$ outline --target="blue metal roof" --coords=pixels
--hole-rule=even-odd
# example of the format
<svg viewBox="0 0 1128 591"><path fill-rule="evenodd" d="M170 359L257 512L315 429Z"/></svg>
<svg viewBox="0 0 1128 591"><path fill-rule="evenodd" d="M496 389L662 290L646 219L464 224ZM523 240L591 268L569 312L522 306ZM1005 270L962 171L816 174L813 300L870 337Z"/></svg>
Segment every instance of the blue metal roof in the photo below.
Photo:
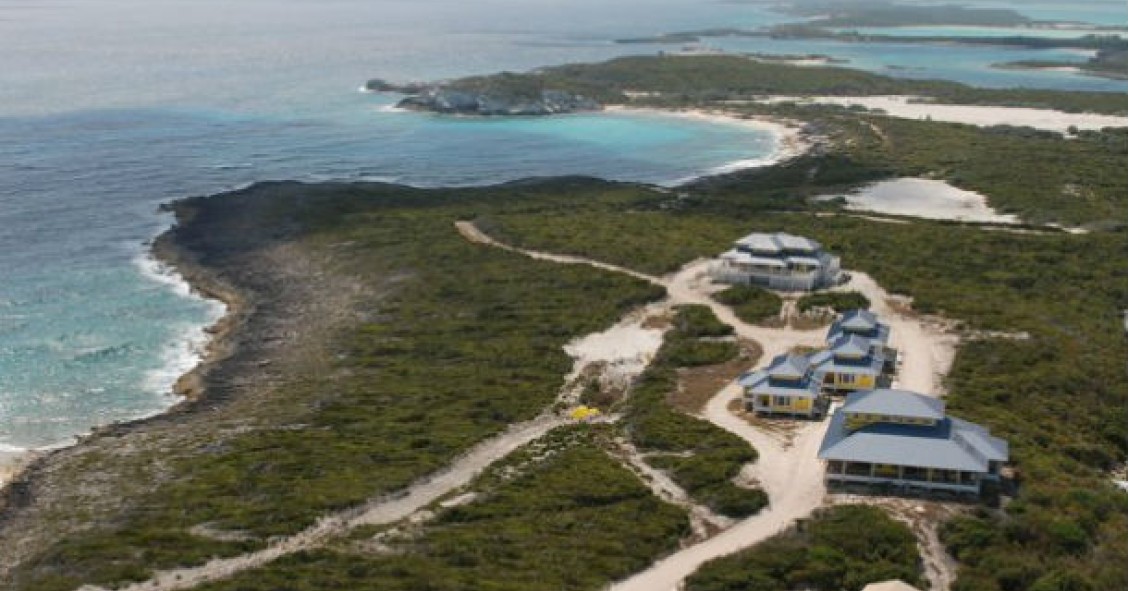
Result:
<svg viewBox="0 0 1128 591"><path fill-rule="evenodd" d="M837 359L831 351L821 351L811 356L810 360L814 373L821 375L832 372L859 375L880 375L884 364L883 360L872 355L856 360Z"/></svg>
<svg viewBox="0 0 1128 591"><path fill-rule="evenodd" d="M869 339L882 345L887 345L889 340L891 330L889 325L881 322L875 322L875 327L864 330L858 330L848 327L845 322L845 317L837 319L833 322L827 333L826 342L830 344L835 342L850 334L857 334Z"/></svg>
<svg viewBox="0 0 1128 591"><path fill-rule="evenodd" d="M889 424L872 424L849 433L845 426L846 413L840 411L833 415L826 435L820 447L818 458L830 460L906 466L984 473L988 471L988 460L1006 461L1006 442L984 435L994 441L988 448L1004 452L990 457L973 444L966 446L967 430L961 428L961 422L946 418L933 426L924 426ZM981 431L973 429L973 433L984 436Z"/></svg>
<svg viewBox="0 0 1128 591"><path fill-rule="evenodd" d="M878 389L876 390L852 393L847 398L840 411L845 414L855 413L904 417L938 421L945 418L945 405L943 401L916 393L902 390Z"/></svg>
<svg viewBox="0 0 1128 591"><path fill-rule="evenodd" d="M783 354L774 358L768 368L743 374L738 380L739 384L753 394L782 395L804 397L817 397L819 393L818 383L812 380L808 370L810 365L807 356L793 354Z"/></svg>

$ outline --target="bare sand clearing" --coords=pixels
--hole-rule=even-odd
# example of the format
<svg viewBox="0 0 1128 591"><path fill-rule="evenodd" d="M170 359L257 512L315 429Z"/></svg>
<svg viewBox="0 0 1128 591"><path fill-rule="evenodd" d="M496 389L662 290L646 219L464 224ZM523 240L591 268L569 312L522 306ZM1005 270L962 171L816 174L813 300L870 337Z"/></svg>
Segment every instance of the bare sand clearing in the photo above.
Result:
<svg viewBox="0 0 1128 591"><path fill-rule="evenodd" d="M848 194L822 197L826 199L841 197L846 200L848 210L931 219L1008 224L1022 223L1016 215L1000 214L990 207L986 195L960 189L943 181L918 178L900 178L870 184Z"/></svg>
<svg viewBox="0 0 1128 591"><path fill-rule="evenodd" d="M607 330L577 339L565 346L565 351L576 360L573 373L566 378L570 382L577 380L587 367L601 366L601 381L606 386L619 389L627 387L632 379L642 373L652 360L662 344L664 331L643 326L648 318L657 312L652 306L631 313L621 321Z"/></svg>
<svg viewBox="0 0 1128 591"><path fill-rule="evenodd" d="M1067 134L1071 126L1083 130L1099 130L1106 127L1128 127L1128 117L1088 113L1070 113L1055 110L1014 107L942 104L930 102L925 98L909 96L876 96L856 97L822 96L801 97L797 96L771 96L758 101L771 104L785 102L847 106L857 105L872 110L881 110L893 117L912 119L926 119L982 126L1006 125L1024 126Z"/></svg>

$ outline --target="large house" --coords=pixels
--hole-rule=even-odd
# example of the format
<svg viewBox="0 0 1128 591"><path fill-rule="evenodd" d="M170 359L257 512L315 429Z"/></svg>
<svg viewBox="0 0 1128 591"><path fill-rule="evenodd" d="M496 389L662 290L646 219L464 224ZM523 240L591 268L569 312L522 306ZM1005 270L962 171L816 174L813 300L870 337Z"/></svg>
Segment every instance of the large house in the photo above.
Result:
<svg viewBox="0 0 1128 591"><path fill-rule="evenodd" d="M883 353L885 349L865 337L845 333L832 343L829 349L811 355L810 360L815 378L824 389L836 393L845 393L869 390L888 386L887 364Z"/></svg>
<svg viewBox="0 0 1128 591"><path fill-rule="evenodd" d="M785 233L752 233L736 242L733 249L721 255L713 270L714 280L725 283L757 285L781 291L808 291L838 284L841 275L839 258L824 251L819 243L810 239Z"/></svg>
<svg viewBox="0 0 1128 591"><path fill-rule="evenodd" d="M744 402L745 408L758 414L767 414L801 416L810 418L821 417L825 411L828 399L822 394L820 383L814 378L809 359L804 355L786 354L776 357L766 369L744 374L738 381L744 389Z"/></svg>
<svg viewBox="0 0 1128 591"><path fill-rule="evenodd" d="M998 480L1001 466L1009 459L1008 443L994 436L984 427L946 415L944 402L909 391L880 389L848 395L844 405L834 413L819 451L819 458L827 462L826 479L828 484L865 484L888 485L900 488L978 494L984 481Z"/></svg>

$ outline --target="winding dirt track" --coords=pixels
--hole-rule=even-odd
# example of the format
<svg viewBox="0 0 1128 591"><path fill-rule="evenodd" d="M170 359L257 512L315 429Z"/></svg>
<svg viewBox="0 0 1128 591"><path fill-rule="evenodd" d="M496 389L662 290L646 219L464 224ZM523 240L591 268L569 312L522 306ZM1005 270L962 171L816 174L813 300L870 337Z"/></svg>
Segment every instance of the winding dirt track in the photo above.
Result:
<svg viewBox="0 0 1128 591"><path fill-rule="evenodd" d="M612 587L613 591L663 591L677 589L685 578L706 561L749 547L783 530L825 503L825 489L817 451L828 421L802 423L788 440L757 428L729 410L729 402L740 397L740 386L731 383L708 402L703 417L750 442L759 452L758 462L745 468L745 477L757 481L770 498L770 507L703 542L684 548ZM447 468L416 483L399 495L378 497L361 506L323 517L314 525L298 534L278 540L261 550L235 557L213 560L197 567L160 571L152 579L122 587L117 591L174 591L229 578L241 572L261 567L283 556L318 547L358 526L392 524L409 516L448 493L467 484L490 465L568 421L547 410L535 419L512 425L506 431L475 446ZM708 297L713 288L706 280L709 261L695 261L674 275L658 278L622 267L579 257L523 250L496 241L469 222L459 221L455 227L468 241L523 254L532 258L564 264L581 264L634 277L666 288L669 296L663 307L685 304L708 305L720 320L733 326L738 336L761 344L765 361L797 347L817 347L823 343L823 330L770 329L744 323L727 307ZM948 370L956 341L887 306L888 295L869 277L855 272L853 281L843 289L858 289L870 298L876 311L893 325L893 331L904 358L903 385L925 392L937 391L940 377ZM572 382L593 359L577 356L576 366L560 395L563 399L574 388ZM78 591L106 591L88 584ZM608 363L622 363L623 358L606 359ZM634 354L645 355L645 346Z"/></svg>
<svg viewBox="0 0 1128 591"><path fill-rule="evenodd" d="M729 410L730 402L741 397L741 388L734 382L717 393L707 404L702 417L750 442L759 451L759 460L745 469L743 476L756 481L769 496L770 507L715 536L674 553L641 572L610 587L612 591L672 591L680 588L683 580L708 561L757 544L807 516L826 502L822 464L816 456L829 421L801 423L788 440L757 428ZM670 297L666 305L697 304L708 306L720 320L732 326L739 337L756 341L763 348L763 362L799 347L818 347L824 345L825 329L804 331L791 328L768 328L745 323L728 307L709 297L717 288L708 281L709 260L694 261L672 276L656 277L625 268L580 257L519 249L494 240L470 222L462 221L455 224L466 240L524 254L532 258L567 264L583 264L627 275L665 287ZM891 325L893 345L901 350L902 366L898 386L936 395L941 394L941 382L954 358L957 339L917 317L903 314L889 303L893 298L865 273L851 272L851 281L837 289L859 291L872 301L872 309ZM929 577L942 583L938 591L946 591L950 577ZM922 549L935 549L922 539Z"/></svg>

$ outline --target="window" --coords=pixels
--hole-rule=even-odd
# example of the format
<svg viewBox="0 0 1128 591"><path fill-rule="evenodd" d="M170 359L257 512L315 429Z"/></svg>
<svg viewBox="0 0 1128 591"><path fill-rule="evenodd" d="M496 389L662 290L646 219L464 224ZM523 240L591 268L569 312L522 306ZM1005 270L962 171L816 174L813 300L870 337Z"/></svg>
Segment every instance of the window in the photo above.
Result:
<svg viewBox="0 0 1128 591"><path fill-rule="evenodd" d="M790 397L784 396L775 396L775 406L790 406Z"/></svg>
<svg viewBox="0 0 1128 591"><path fill-rule="evenodd" d="M839 374L838 379L839 382L845 384L855 384L855 377L853 374L849 374L843 373L844 374Z"/></svg>

